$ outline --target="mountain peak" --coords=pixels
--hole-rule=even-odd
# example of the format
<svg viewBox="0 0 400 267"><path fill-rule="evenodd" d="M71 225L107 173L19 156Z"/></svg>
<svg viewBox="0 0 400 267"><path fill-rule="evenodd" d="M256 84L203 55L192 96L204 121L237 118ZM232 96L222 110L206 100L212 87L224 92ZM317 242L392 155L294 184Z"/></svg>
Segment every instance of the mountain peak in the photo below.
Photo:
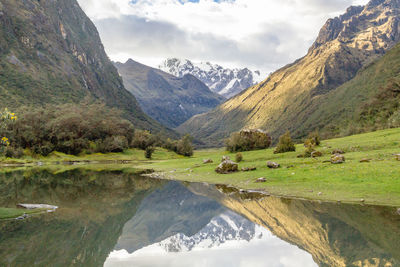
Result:
<svg viewBox="0 0 400 267"><path fill-rule="evenodd" d="M259 71L252 71L247 68L239 69L233 69L225 68L217 64L210 63L209 61L203 62L197 62L195 63L187 59L170 58L165 60L164 62L159 65L159 69L178 77L182 77L187 74L191 74L206 84L212 91L221 95L227 98L231 97L252 86L261 80L261 75Z"/></svg>

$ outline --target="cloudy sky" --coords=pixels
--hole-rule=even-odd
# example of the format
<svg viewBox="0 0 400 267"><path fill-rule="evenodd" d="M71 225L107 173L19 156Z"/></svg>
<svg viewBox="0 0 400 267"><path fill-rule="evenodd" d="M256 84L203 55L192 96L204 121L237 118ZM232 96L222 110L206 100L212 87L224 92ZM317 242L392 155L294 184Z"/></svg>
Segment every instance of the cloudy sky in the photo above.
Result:
<svg viewBox="0 0 400 267"><path fill-rule="evenodd" d="M111 59L117 61L124 61L131 58L145 64L156 67L163 59L171 57L186 58L195 61L208 61L230 67L247 67L268 72L272 71L304 55L316 37L320 29L328 18L336 16L342 13L351 5L367 4L368 0L78 0L81 6L96 25L99 31L107 52Z"/></svg>

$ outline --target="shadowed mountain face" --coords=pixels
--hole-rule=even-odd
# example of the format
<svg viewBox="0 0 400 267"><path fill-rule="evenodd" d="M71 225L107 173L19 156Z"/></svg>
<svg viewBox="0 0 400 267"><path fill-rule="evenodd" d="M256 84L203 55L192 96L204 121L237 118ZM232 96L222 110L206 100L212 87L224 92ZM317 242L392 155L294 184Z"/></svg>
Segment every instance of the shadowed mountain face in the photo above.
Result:
<svg viewBox="0 0 400 267"><path fill-rule="evenodd" d="M156 131L165 131L163 127L143 113L136 100L124 87L116 69L107 57L95 26L84 13L75 0L40 1L34 0L15 1L11 0L0 0L0 108L6 107L15 109L23 105L41 106L47 104L79 103L84 99L91 101L99 101L121 110L124 117L130 120L136 127Z"/></svg>
<svg viewBox="0 0 400 267"><path fill-rule="evenodd" d="M217 106L219 104L224 101L224 97L212 92L205 84L190 74L185 75L180 78L174 76L157 69L146 66L130 59L125 63L115 63L127 89L137 98L141 106L146 113L153 118L163 124L173 128L178 126L194 115L206 112Z"/></svg>
<svg viewBox="0 0 400 267"><path fill-rule="evenodd" d="M312 102L325 97L327 93L353 78L359 70L381 56L398 42L400 38L399 26L400 12L400 2L395 0L372 1L364 7L350 7L344 15L327 21L315 42L309 50L306 56L270 75L266 80L231 99L208 113L194 117L178 128L183 132L189 132L198 138L202 138L210 145L221 144L221 140L232 132L245 128L264 128L275 137L288 129L296 133L296 137L301 137L320 126L313 120L308 122L306 129L304 125L304 119L313 116L318 119L318 114L309 110Z"/></svg>
<svg viewBox="0 0 400 267"><path fill-rule="evenodd" d="M241 193L235 189L224 186L217 186L218 190L225 193L217 193L214 187L197 184L189 186L192 191L202 195L207 195L233 211L268 229L275 235L285 241L295 245L311 254L315 262L320 266L400 266L400 251L396 248L400 247L400 217L394 208L374 206L365 206L345 204L325 203L270 197L255 193L251 194Z"/></svg>

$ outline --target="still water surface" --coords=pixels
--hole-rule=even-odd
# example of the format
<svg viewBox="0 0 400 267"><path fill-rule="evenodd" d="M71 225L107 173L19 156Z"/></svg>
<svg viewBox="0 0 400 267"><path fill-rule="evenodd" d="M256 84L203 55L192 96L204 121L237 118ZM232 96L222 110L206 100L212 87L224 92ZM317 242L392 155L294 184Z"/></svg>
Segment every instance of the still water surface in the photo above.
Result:
<svg viewBox="0 0 400 267"><path fill-rule="evenodd" d="M268 197L255 193L242 193L230 187L157 180L140 177L131 169L99 171L88 169L57 170L41 168L11 171L0 175L0 207L14 207L18 203L44 203L60 206L56 212L32 217L21 221L14 220L0 221L0 266L178 266L220 267L229 266L257 267L262 266L400 266L400 217L394 208L343 204L324 203Z"/></svg>

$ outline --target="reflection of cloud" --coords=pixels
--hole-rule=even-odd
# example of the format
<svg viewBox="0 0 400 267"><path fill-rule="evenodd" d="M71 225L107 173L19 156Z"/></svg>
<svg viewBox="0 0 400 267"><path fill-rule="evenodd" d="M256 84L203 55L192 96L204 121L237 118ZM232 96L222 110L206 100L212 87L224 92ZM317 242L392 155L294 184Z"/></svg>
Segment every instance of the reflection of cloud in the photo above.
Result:
<svg viewBox="0 0 400 267"><path fill-rule="evenodd" d="M129 4L129 0L78 0L81 5L87 13L95 22L99 30L107 51L112 59L124 61L128 55L148 64L150 58L161 60L171 56L238 66L246 66L272 70L289 62L305 54L326 19L343 12L349 5L366 3L367 0L284 0L276 1L254 0L229 0L223 1L201 0L197 3L179 0L136 0Z"/></svg>
<svg viewBox="0 0 400 267"><path fill-rule="evenodd" d="M304 267L313 266L317 266L313 261L311 255L302 250L297 247L287 243L274 236L264 228L256 226L263 234L263 238L259 239L253 239L249 242L243 240L239 241L228 241L220 246L209 249L201 248L190 252L168 253L157 244L149 246L130 254L124 250L111 252L104 265L106 267L112 267L116 266L120 267L129 266L142 267L147 266L158 267L156 266L171 267L220 267L224 266L237 267L263 267L267 266L272 267L296 267L300 266Z"/></svg>

